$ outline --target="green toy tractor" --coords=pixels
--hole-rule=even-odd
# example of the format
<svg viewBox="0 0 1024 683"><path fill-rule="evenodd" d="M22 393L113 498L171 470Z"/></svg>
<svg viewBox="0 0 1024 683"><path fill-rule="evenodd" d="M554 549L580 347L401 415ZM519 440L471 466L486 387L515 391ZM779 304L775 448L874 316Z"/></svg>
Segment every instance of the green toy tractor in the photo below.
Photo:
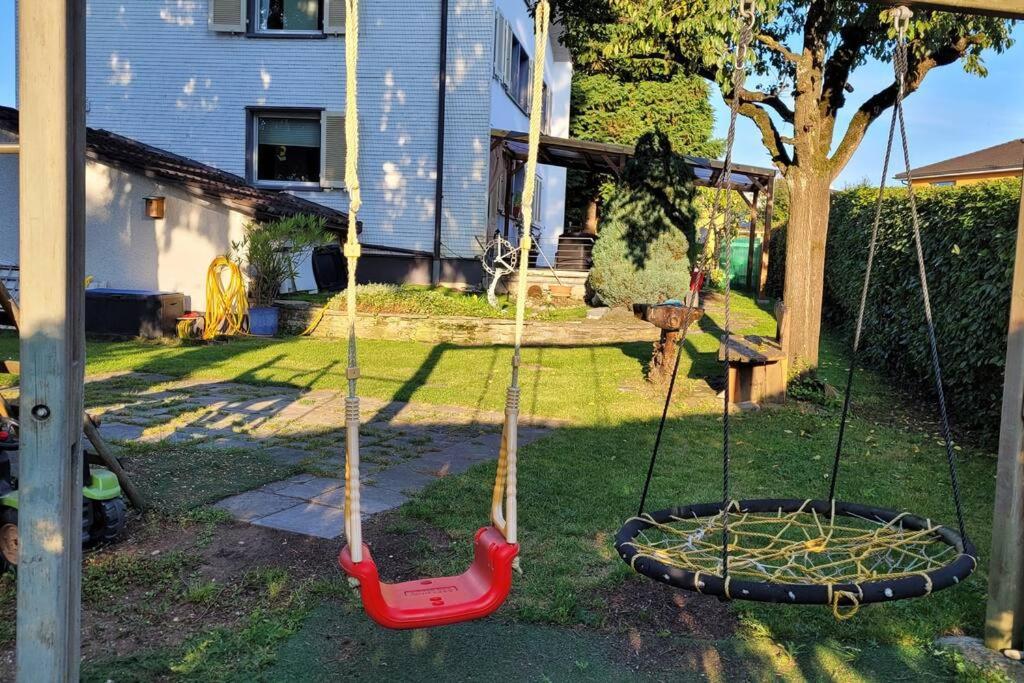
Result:
<svg viewBox="0 0 1024 683"><path fill-rule="evenodd" d="M126 507L116 475L106 469L95 465L94 458L86 453L84 467L83 496L83 519L82 538L84 547L110 544L118 540L125 529ZM17 425L13 420L0 420L0 573L14 568L18 562L19 537L18 532L18 482L15 475L18 450Z"/></svg>

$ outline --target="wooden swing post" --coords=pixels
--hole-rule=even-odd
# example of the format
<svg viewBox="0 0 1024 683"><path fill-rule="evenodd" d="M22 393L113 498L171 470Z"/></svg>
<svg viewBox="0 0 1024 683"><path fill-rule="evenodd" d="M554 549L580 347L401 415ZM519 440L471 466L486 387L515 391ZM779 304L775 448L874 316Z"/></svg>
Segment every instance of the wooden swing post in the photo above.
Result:
<svg viewBox="0 0 1024 683"><path fill-rule="evenodd" d="M82 431L84 358L85 112L85 3L78 0L37 0L20 3L18 15L20 134L19 138L21 302L23 306L20 339L22 417L19 468L19 510L20 550L17 597L17 680L22 683L33 681L75 681L79 679L82 503Z"/></svg>

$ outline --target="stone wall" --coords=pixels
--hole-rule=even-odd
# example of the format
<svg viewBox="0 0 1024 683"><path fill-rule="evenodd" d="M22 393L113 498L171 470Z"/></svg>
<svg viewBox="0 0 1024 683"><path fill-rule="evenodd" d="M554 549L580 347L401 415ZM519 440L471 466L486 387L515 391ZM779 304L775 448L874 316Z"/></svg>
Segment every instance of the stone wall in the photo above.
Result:
<svg viewBox="0 0 1024 683"><path fill-rule="evenodd" d="M427 315L401 314L360 314L357 325L357 333L361 339L388 340L403 340L433 343L451 343L467 345L513 344L515 324L513 320L466 317L435 317ZM648 324L632 320L528 321L525 333L525 344L533 346L581 346L636 342L653 342L659 338L659 330ZM282 332L296 334L306 328L319 314L319 308L308 304L295 302L278 302ZM343 338L347 336L347 317L342 311L329 310L312 335L324 338Z"/></svg>

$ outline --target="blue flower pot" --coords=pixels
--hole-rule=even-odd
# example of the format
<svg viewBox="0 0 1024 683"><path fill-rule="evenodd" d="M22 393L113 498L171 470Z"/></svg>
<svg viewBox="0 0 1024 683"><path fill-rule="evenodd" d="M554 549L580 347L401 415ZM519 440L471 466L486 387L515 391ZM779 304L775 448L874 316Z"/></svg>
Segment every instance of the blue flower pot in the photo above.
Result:
<svg viewBox="0 0 1024 683"><path fill-rule="evenodd" d="M279 310L275 307L254 307L249 309L249 320L250 334L257 336L274 336L278 333L279 321Z"/></svg>

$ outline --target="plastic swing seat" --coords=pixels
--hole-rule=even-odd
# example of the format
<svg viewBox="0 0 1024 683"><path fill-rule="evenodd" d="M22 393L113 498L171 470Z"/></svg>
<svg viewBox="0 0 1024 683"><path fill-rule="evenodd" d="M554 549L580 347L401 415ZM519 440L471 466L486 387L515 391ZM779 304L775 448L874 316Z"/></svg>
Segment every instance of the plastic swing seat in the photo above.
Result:
<svg viewBox="0 0 1024 683"><path fill-rule="evenodd" d="M498 529L489 526L480 529L475 536L474 544L475 550L473 563L465 573L457 576L423 579L391 584L381 582L377 567L367 546L363 544L363 559L358 564L352 561L350 550L346 544L339 557L339 564L346 573L359 581L361 597L365 610L373 620L382 626L393 629L414 629L434 627L464 622L486 617L494 612L503 604L511 589L513 562L519 551L518 544L509 544Z"/></svg>

